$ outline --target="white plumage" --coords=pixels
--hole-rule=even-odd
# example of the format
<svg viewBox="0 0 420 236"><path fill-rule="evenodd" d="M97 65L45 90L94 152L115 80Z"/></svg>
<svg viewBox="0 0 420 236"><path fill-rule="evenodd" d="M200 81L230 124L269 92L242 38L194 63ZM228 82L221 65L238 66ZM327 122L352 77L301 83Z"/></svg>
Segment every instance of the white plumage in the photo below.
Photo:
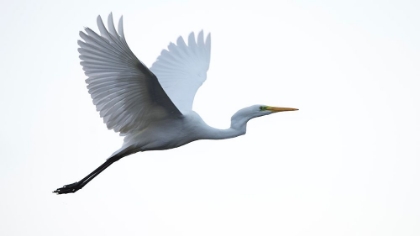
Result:
<svg viewBox="0 0 420 236"><path fill-rule="evenodd" d="M246 133L246 124L250 119L282 111L293 111L298 109L283 107L273 107L261 105L255 105L241 109L231 117L231 127L227 129L216 129L207 125L196 112L192 110L193 100L198 89L206 79L210 61L211 39L209 33L205 40L202 30L196 39L194 33L189 34L187 45L181 36L175 44L170 42L167 50L163 50L157 60L149 70L133 53L126 42L123 30L123 20L121 16L117 31L114 26L112 14L108 16L108 29L104 25L100 15L97 20L100 35L88 28L79 34L84 41L78 40L81 63L87 77L88 90L96 107L108 128L118 132L125 137L122 147L118 150L103 164L80 181L67 185L54 191L58 194L76 192L113 163L123 157L140 151L170 149L180 146L199 139L223 139L235 137Z"/></svg>
<svg viewBox="0 0 420 236"><path fill-rule="evenodd" d="M198 35L197 42L193 31L188 38L188 46L184 41L182 37L179 37L176 44L170 43L167 50L162 50L161 54L157 59L150 69L157 77L161 85L170 98L180 111L184 114L192 110L193 100L198 89L206 80L210 62L211 38L210 33L204 42L203 30Z"/></svg>
<svg viewBox="0 0 420 236"><path fill-rule="evenodd" d="M111 13L108 19L108 31L105 27L100 16L96 19L101 35L97 34L89 28L85 29L87 34L80 32L80 36L85 42L78 40L81 63L85 72L88 77L87 81L89 92L96 107L108 128L123 134L130 132L140 131L149 125L150 121L162 119L170 115L179 116L180 112L171 101L166 94L157 80L147 67L142 64L131 51L126 42L123 31L123 18L121 17L119 23L119 34L115 29Z"/></svg>

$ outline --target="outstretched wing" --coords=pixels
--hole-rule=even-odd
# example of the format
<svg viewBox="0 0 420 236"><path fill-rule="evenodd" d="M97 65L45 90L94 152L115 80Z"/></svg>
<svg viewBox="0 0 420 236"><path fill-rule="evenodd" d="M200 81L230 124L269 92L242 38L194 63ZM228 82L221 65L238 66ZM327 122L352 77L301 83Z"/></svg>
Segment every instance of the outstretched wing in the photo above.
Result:
<svg viewBox="0 0 420 236"><path fill-rule="evenodd" d="M160 83L170 98L180 111L184 114L192 109L193 100L198 89L206 79L210 61L211 41L211 37L209 33L204 42L203 31L201 31L198 35L196 42L194 33L191 33L188 38L188 44L187 46L182 37L178 37L176 44L170 43L167 50L166 49L162 50L161 54L157 59L150 69L157 77Z"/></svg>
<svg viewBox="0 0 420 236"><path fill-rule="evenodd" d="M86 81L89 92L96 107L108 128L123 134L131 131L140 130L147 126L152 121L169 117L182 115L169 98L159 83L155 75L145 66L139 61L129 48L126 42L123 31L123 20L121 16L119 23L118 34L114 26L112 12L108 18L108 30L106 29L100 16L98 16L97 21L98 27L101 35L97 34L89 28L85 29L86 33L80 31L80 36L85 42L78 40L81 63L88 78Z"/></svg>

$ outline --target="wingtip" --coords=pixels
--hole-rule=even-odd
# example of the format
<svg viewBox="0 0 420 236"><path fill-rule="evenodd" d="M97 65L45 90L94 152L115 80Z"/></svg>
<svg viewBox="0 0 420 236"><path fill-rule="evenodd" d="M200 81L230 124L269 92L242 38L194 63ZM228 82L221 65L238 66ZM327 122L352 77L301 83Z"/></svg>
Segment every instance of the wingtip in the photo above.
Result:
<svg viewBox="0 0 420 236"><path fill-rule="evenodd" d="M182 36L180 36L178 37L176 42L177 46L182 46L180 45L185 46L185 42Z"/></svg>
<svg viewBox="0 0 420 236"><path fill-rule="evenodd" d="M203 37L203 33L204 35L203 30L202 30L200 31L199 32L197 38L199 38Z"/></svg>
<svg viewBox="0 0 420 236"><path fill-rule="evenodd" d="M82 38L86 36L87 35L86 32L83 31L79 31L79 36ZM89 28L88 27L84 27L84 30L87 31Z"/></svg>
<svg viewBox="0 0 420 236"><path fill-rule="evenodd" d="M121 36L124 37L123 26L123 15L121 15L120 19L119 17L118 26L118 31Z"/></svg>
<svg viewBox="0 0 420 236"><path fill-rule="evenodd" d="M108 16L108 20L113 22L113 14L111 11L110 14Z"/></svg>
<svg viewBox="0 0 420 236"><path fill-rule="evenodd" d="M97 19L97 23L98 27L99 25L103 25L103 21L101 16L99 15L98 15Z"/></svg>

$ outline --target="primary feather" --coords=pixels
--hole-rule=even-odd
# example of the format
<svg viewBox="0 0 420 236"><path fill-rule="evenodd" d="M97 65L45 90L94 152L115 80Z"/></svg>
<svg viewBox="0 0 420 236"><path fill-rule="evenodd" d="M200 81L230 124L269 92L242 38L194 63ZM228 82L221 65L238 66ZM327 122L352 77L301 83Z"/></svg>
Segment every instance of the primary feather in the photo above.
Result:
<svg viewBox="0 0 420 236"><path fill-rule="evenodd" d="M193 101L197 91L206 79L210 61L211 41L211 36L209 33L204 42L203 30L198 34L197 41L196 41L194 33L191 33L188 38L188 46L181 36L177 40L177 44L170 43L167 50L166 49L162 50L161 54L157 59L150 69L157 77L163 88L176 106L184 114L185 114L192 110Z"/></svg>
<svg viewBox="0 0 420 236"><path fill-rule="evenodd" d="M100 16L96 19L101 35L97 34L89 28L85 29L86 33L80 31L80 36L85 42L78 40L81 63L85 72L88 77L87 81L89 92L96 107L108 128L125 135L127 133L140 131L147 127L150 122L163 119L172 116L181 116L180 112L167 95L154 74L136 58L128 46L124 36L122 22L122 16L120 19L118 33L114 27L112 13L108 18L108 29L106 29Z"/></svg>

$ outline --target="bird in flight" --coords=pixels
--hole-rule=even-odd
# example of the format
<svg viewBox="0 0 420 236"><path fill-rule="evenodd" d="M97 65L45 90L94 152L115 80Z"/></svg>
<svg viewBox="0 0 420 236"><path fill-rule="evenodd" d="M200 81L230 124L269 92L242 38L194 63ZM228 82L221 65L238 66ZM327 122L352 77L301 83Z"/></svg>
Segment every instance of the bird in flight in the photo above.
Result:
<svg viewBox="0 0 420 236"><path fill-rule="evenodd" d="M108 27L106 28L100 16L96 19L100 34L96 33L89 28L85 28L85 32L81 31L80 36L83 41L78 41L81 63L87 77L87 87L93 102L108 128L125 137L122 147L116 151L101 165L91 173L79 181L57 189L53 193L62 194L73 193L84 187L89 182L113 163L128 155L143 151L172 149L200 139L222 139L233 138L245 134L247 122L251 119L279 112L299 110L295 108L255 105L241 109L232 116L230 128L224 129L213 128L206 124L203 120L192 108L194 98L198 89L206 79L210 61L211 37L209 33L205 39L202 31L195 37L194 33L188 34L188 45L181 36L177 39L176 44L170 42L168 49L162 50L160 55L149 70L133 53L126 42L123 30L123 17L119 18L118 33L114 25L112 13L108 16Z"/></svg>

